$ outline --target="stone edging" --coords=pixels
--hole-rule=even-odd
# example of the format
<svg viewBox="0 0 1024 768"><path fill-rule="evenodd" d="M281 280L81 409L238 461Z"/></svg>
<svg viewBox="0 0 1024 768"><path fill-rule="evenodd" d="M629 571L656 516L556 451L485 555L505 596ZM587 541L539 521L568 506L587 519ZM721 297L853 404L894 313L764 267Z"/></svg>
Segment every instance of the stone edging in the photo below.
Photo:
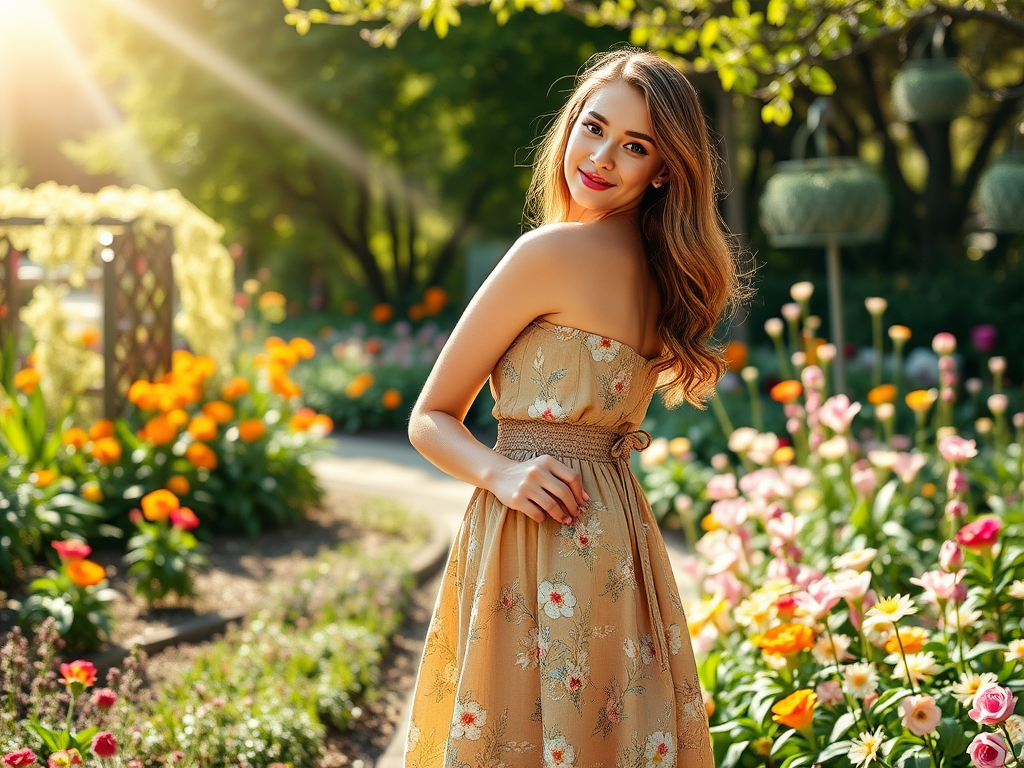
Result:
<svg viewBox="0 0 1024 768"><path fill-rule="evenodd" d="M137 645L148 655L181 643L192 643L204 641L225 630L228 625L243 621L250 611L255 612L257 608L247 609L236 608L204 613L168 627L157 629L129 639L125 645L112 644L102 652L83 656L94 663L100 675L123 661L129 654L131 648ZM431 529L427 542L412 558L412 570L416 587L421 586L444 566L452 543L450 537L438 522L429 517Z"/></svg>

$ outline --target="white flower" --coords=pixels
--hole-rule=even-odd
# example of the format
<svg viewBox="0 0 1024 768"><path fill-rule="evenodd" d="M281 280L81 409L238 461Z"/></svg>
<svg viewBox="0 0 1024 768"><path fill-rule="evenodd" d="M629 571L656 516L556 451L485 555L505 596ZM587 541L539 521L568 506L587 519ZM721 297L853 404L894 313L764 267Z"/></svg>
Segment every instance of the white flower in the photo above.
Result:
<svg viewBox="0 0 1024 768"><path fill-rule="evenodd" d="M586 334L585 342L591 352L592 356L595 361L609 361L614 360L621 347L621 343L595 334Z"/></svg>
<svg viewBox="0 0 1024 768"><path fill-rule="evenodd" d="M564 736L559 735L553 738L544 740L544 768L556 768L564 766L570 768L575 758L575 752L573 747L568 744Z"/></svg>
<svg viewBox="0 0 1024 768"><path fill-rule="evenodd" d="M538 586L538 605L550 618L555 619L563 616L568 617L573 615L577 600L569 586L560 580L554 581L545 578Z"/></svg>
<svg viewBox="0 0 1024 768"><path fill-rule="evenodd" d="M728 448L735 453L743 455L750 448L754 439L759 433L751 427L740 427L733 431L728 440Z"/></svg>
<svg viewBox="0 0 1024 768"><path fill-rule="evenodd" d="M878 753L885 736L882 726L878 726L874 732L861 732L858 739L854 739L847 755L848 759L856 766L863 768L872 762L877 760Z"/></svg>
<svg viewBox="0 0 1024 768"><path fill-rule="evenodd" d="M470 701L464 703L459 701L454 712L451 730L451 737L455 739L461 739L478 740L482 734L481 728L487 720L487 713L478 702Z"/></svg>
<svg viewBox="0 0 1024 768"><path fill-rule="evenodd" d="M832 564L834 569L839 570L851 569L861 573L872 561L877 554L877 549L873 548L866 548L845 553L832 559Z"/></svg>
<svg viewBox="0 0 1024 768"><path fill-rule="evenodd" d="M519 639L522 650L517 652L516 664L525 670L537 667L542 662L546 655L550 644L547 633L537 628L532 628L527 635Z"/></svg>
<svg viewBox="0 0 1024 768"><path fill-rule="evenodd" d="M532 418L541 418L550 421L559 421L565 419L565 414L560 404L553 398L543 399L538 397L533 405L528 407L528 415Z"/></svg>
<svg viewBox="0 0 1024 768"><path fill-rule="evenodd" d="M828 635L823 635L818 638L811 650L813 658L822 666L835 664L835 654L838 653L840 662L854 658L848 651L852 640L845 634L833 634L831 642Z"/></svg>
<svg viewBox="0 0 1024 768"><path fill-rule="evenodd" d="M647 761L647 768L668 768L675 765L676 759L676 752L672 733L659 731L648 736L644 756Z"/></svg>
<svg viewBox="0 0 1024 768"><path fill-rule="evenodd" d="M910 596L897 594L891 597L884 598L874 605L867 611L863 624L864 631L877 625L894 624L909 615L917 613L917 609Z"/></svg>
<svg viewBox="0 0 1024 768"><path fill-rule="evenodd" d="M877 690L878 676L873 663L856 663L844 666L842 671L844 679L843 687L846 692L855 698L861 699Z"/></svg>
<svg viewBox="0 0 1024 768"><path fill-rule="evenodd" d="M930 652L920 652L906 655L906 665L901 656L894 666L893 677L906 679L908 670L910 678L916 683L920 683L924 678L929 677L941 671L941 667L936 662L934 655Z"/></svg>
<svg viewBox="0 0 1024 768"><path fill-rule="evenodd" d="M968 672L961 674L960 680L951 685L952 696L969 708L973 705L975 696L982 687L986 685L999 682L998 674L991 672L980 673Z"/></svg>

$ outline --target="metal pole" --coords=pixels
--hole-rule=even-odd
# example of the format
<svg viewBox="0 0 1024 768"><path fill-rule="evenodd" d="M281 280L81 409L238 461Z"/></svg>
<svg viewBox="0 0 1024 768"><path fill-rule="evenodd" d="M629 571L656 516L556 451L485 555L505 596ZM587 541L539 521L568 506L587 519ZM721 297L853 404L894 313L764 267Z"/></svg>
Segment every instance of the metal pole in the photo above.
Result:
<svg viewBox="0 0 1024 768"><path fill-rule="evenodd" d="M826 245L826 258L827 274L831 320L831 331L832 341L838 350L833 364L835 393L845 393L846 389L845 370L845 335L844 330L841 285L840 250L839 243L833 240Z"/></svg>

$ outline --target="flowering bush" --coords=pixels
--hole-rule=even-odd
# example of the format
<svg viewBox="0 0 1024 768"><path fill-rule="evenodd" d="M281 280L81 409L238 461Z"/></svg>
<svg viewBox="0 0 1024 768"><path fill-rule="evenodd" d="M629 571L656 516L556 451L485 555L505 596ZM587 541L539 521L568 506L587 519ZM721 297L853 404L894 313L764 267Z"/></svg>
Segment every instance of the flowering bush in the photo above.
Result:
<svg viewBox="0 0 1024 768"><path fill-rule="evenodd" d="M199 525L199 519L191 509L181 506L177 497L168 489L159 489L144 496L141 501L141 510L133 510L132 517L138 532L128 542L125 562L130 563L130 571L136 579L136 592L152 603L172 592L182 598L193 595L192 572L207 563L206 558L197 551L199 544L191 531Z"/></svg>
<svg viewBox="0 0 1024 768"><path fill-rule="evenodd" d="M109 605L116 593L107 587L105 569L100 565L87 559L92 549L84 542L72 539L51 542L60 559L58 569L49 571L46 577L33 580L29 585L29 597L23 602L18 621L24 626L38 625L48 618L53 619L60 634L71 648L86 650L98 648L110 635L112 620Z"/></svg>
<svg viewBox="0 0 1024 768"><path fill-rule="evenodd" d="M434 321L425 321L416 331L408 321L401 320L384 329L357 322L345 333L325 327L320 342L331 351L331 356L322 355L296 369L296 378L306 389L305 401L311 406L329 415L342 430L353 432L363 429L406 427L410 410L448 336Z"/></svg>
<svg viewBox="0 0 1024 768"><path fill-rule="evenodd" d="M1009 426L1000 363L995 364L987 420L972 438L959 433L965 421L956 414L959 379L954 338L942 333L933 342L939 375L938 389L904 391L898 362L887 382L881 365L864 402L831 391L829 363L834 352L827 343L812 345L816 356L792 356L790 376L770 386L769 397L781 406L787 437L764 429L764 423L728 429L728 451L713 455L710 469L700 463L688 444L657 438L639 458L663 511L692 531L695 553L688 564L696 588L687 605L688 628L700 662L719 768L767 763L787 768L836 762L855 765L1001 768L1016 761L1024 736L1024 719L1014 713L1024 655L1024 542L1022 538L1022 418L1014 417L1015 436ZM878 328L884 307L868 302ZM789 322L800 327L799 304Z"/></svg>

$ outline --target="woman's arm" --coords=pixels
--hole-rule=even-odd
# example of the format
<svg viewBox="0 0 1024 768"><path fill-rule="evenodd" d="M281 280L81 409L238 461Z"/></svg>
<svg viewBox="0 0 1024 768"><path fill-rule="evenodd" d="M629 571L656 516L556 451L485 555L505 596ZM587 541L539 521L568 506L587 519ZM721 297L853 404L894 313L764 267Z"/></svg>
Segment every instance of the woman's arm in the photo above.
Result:
<svg viewBox="0 0 1024 768"><path fill-rule="evenodd" d="M506 505L522 511L539 522L549 515L564 522L566 513L574 515L585 498L579 473L547 455L522 463L503 456L476 440L463 423L469 408L501 356L519 333L537 316L561 310L567 286L556 277L564 272L556 267L572 240L570 224L541 228L521 237L486 279L459 320L439 356L413 408L408 429L410 441L421 454L447 474L492 492Z"/></svg>

